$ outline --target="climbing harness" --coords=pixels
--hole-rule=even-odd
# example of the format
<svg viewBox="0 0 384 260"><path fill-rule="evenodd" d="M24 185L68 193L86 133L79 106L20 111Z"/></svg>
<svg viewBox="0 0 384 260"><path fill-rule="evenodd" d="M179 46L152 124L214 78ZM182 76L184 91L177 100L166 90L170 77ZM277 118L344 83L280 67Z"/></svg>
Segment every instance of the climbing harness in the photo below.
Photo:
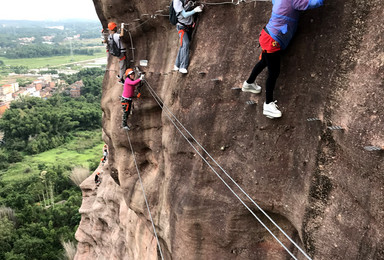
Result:
<svg viewBox="0 0 384 260"><path fill-rule="evenodd" d="M184 138L201 158L208 166L234 195L246 208L258 221L289 254L293 259L298 260L290 251L273 233L261 220L246 204L240 197L230 186L223 178L213 167L196 147L192 143L191 138L203 151L221 170L254 205L267 217L274 226L278 228L281 233L309 260L311 260L311 258L293 241L273 220L236 182L217 162L207 151L194 137L184 126L168 108L157 94L146 80L144 81L150 93L163 111L166 112L166 115L171 122L176 128ZM182 128L189 136L189 138L184 134L180 128ZM177 126L176 121L178 124Z"/></svg>
<svg viewBox="0 0 384 260"><path fill-rule="evenodd" d="M161 257L162 260L164 260L164 259L161 247L158 236L156 230L153 220L150 210L149 205L147 200L146 195L142 181L140 173L135 156L134 152L129 135L128 131L126 131L126 133L129 143L132 154L132 156L134 160L135 165L138 175L141 187L146 205L147 209L150 219L154 233L155 236L157 241L158 249L160 253Z"/></svg>

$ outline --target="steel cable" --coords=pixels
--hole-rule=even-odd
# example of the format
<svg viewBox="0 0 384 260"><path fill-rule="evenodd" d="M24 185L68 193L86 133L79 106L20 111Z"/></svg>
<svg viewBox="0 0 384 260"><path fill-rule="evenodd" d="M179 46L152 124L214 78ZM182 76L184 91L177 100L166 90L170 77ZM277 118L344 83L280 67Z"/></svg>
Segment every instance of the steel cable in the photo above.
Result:
<svg viewBox="0 0 384 260"><path fill-rule="evenodd" d="M173 117L188 134L198 145L208 156L223 172L240 190L264 215L278 228L280 232L282 232L287 239L305 256L308 260L312 259L306 254L304 250L303 250L285 233L283 229L281 229L266 212L248 195L241 187L221 166L208 152L194 137L183 125L174 115L168 108L166 105L164 105L169 112ZM154 92L157 97L161 100L156 93L157 92ZM147 81L145 81L151 89L152 89L149 85Z"/></svg>
<svg viewBox="0 0 384 260"><path fill-rule="evenodd" d="M297 259L287 248L273 233L257 216L245 203L238 195L228 184L216 171L212 166L202 155L192 143L184 134L176 124L175 121L179 124L198 145L215 163L226 175L243 193L245 195L249 198L272 223L297 247L307 258L307 259L311 260L311 258L285 233L257 204L226 172L222 168L197 141L172 113L152 88L146 80L145 81L149 91L164 112L164 107L169 111L165 111L167 116L176 128L185 139L192 147L203 160L226 186L247 209L259 222L275 239L295 260ZM170 116L170 115L176 120L174 121Z"/></svg>
<svg viewBox="0 0 384 260"><path fill-rule="evenodd" d="M126 131L126 132L131 150L134 161L138 175L141 187L145 201L148 212L152 225L153 229L157 242L158 247L161 257L162 260L164 260L161 247L159 240L153 220L150 210L148 201L147 200L143 184L140 173L134 153L134 152L130 139L128 131Z"/></svg>

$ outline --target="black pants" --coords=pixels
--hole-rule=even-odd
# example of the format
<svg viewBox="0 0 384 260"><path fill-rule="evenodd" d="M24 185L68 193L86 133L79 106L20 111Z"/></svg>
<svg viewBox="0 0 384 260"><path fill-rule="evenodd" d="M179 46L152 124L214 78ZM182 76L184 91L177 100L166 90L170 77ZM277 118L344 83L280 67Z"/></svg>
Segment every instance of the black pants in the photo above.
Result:
<svg viewBox="0 0 384 260"><path fill-rule="evenodd" d="M126 99L122 97L121 99L121 103L123 110L122 123L122 127L123 127L127 126L127 122L128 116L130 113L132 105L132 99Z"/></svg>
<svg viewBox="0 0 384 260"><path fill-rule="evenodd" d="M250 76L246 82L250 84L255 82L257 76L262 72L265 67L268 67L268 76L266 82L266 102L267 104L274 101L273 94L273 93L277 79L280 73L280 67L281 51L278 51L273 53L269 53L263 52L262 54L262 58L255 66L252 71Z"/></svg>

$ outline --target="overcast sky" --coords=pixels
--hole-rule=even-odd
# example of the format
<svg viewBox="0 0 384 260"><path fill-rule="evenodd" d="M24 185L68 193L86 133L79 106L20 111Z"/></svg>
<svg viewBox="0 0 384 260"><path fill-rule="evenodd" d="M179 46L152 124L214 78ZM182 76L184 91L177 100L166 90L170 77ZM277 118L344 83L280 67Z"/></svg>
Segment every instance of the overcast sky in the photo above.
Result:
<svg viewBox="0 0 384 260"><path fill-rule="evenodd" d="M92 0L5 0L0 0L0 20L51 20L72 19L76 18L98 20L93 2Z"/></svg>

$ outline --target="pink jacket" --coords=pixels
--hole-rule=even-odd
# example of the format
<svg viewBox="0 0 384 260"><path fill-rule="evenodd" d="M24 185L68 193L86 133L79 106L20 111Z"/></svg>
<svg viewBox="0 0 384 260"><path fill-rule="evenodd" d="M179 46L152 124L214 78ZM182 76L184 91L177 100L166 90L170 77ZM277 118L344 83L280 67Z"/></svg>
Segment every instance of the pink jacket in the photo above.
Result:
<svg viewBox="0 0 384 260"><path fill-rule="evenodd" d="M128 77L127 77L124 83L124 87L122 95L123 98L132 98L134 95L135 88L141 81L141 79L138 79L133 81Z"/></svg>

